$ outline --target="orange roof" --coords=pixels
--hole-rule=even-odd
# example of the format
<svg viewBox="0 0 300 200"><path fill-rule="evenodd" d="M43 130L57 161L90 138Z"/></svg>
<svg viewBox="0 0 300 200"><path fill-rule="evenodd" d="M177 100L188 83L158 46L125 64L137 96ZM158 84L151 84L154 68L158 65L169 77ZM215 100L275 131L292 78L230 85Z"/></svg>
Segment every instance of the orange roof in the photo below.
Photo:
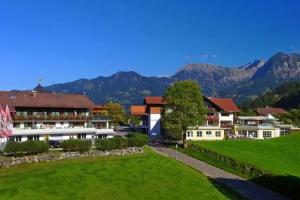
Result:
<svg viewBox="0 0 300 200"><path fill-rule="evenodd" d="M222 110L226 112L238 112L240 111L238 107L236 105L232 99L228 98L213 98L209 97L207 98L206 96L206 99L218 107Z"/></svg>
<svg viewBox="0 0 300 200"><path fill-rule="evenodd" d="M161 111L160 107L150 107L150 113L153 114L160 114L161 112Z"/></svg>
<svg viewBox="0 0 300 200"><path fill-rule="evenodd" d="M131 115L146 115L146 106L138 106L135 105L131 106Z"/></svg>
<svg viewBox="0 0 300 200"><path fill-rule="evenodd" d="M144 99L145 104L157 104L161 105L166 103L165 102L161 96L146 96Z"/></svg>
<svg viewBox="0 0 300 200"><path fill-rule="evenodd" d="M289 113L287 111L281 108L273 108L269 107L267 108L259 108L255 111L259 114L262 115L269 115L267 114L277 115Z"/></svg>

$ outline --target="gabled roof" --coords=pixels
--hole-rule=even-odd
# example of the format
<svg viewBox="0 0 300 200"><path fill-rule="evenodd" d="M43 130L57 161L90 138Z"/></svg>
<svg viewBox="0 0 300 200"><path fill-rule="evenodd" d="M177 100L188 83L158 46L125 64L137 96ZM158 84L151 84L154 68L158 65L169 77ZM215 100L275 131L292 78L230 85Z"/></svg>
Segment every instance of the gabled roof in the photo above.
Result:
<svg viewBox="0 0 300 200"><path fill-rule="evenodd" d="M142 115L146 115L146 106L138 106L134 105L132 106L131 107L131 115L135 115L139 116Z"/></svg>
<svg viewBox="0 0 300 200"><path fill-rule="evenodd" d="M287 111L281 108L274 108L268 107L266 108L259 108L255 111L259 114L262 115L267 115L269 114L276 115L284 114L289 113Z"/></svg>
<svg viewBox="0 0 300 200"><path fill-rule="evenodd" d="M4 106L8 105L11 111L14 111L16 107L28 107L43 108L41 107L48 108L81 108L90 109L96 106L94 104L88 97L78 94L71 94L49 93L42 93L34 91L21 91L23 92L15 91L0 91L0 105Z"/></svg>
<svg viewBox="0 0 300 200"><path fill-rule="evenodd" d="M150 104L150 105L152 104L161 105L165 104L165 102L161 96L146 96L144 99L144 103L146 104Z"/></svg>
<svg viewBox="0 0 300 200"><path fill-rule="evenodd" d="M239 109L231 98L216 98L208 97L204 97L205 99L213 104L223 111L228 112L240 112L240 110Z"/></svg>

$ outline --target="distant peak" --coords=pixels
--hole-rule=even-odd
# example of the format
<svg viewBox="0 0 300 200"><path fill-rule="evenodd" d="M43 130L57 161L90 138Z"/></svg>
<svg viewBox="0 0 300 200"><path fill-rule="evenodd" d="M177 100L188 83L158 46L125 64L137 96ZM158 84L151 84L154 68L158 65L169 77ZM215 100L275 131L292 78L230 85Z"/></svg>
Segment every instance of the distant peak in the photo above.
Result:
<svg viewBox="0 0 300 200"><path fill-rule="evenodd" d="M134 71L118 71L118 72L112 75L112 76L127 75L135 75L139 76L141 75Z"/></svg>
<svg viewBox="0 0 300 200"><path fill-rule="evenodd" d="M187 72L190 71L206 70L210 70L218 68L218 66L213 64L199 63L200 64L191 63L193 64L188 64L184 66L177 71L177 73L183 71Z"/></svg>
<svg viewBox="0 0 300 200"><path fill-rule="evenodd" d="M255 60L251 63L250 63L243 65L237 68L244 70L258 69L258 68L262 67L265 63L265 61L263 60Z"/></svg>

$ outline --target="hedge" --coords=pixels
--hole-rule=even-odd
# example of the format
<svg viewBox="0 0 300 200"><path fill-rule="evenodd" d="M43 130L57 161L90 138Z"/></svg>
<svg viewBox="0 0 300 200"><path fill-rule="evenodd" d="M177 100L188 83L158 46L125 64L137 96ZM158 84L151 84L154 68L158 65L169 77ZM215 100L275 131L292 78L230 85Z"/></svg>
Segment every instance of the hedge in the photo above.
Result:
<svg viewBox="0 0 300 200"><path fill-rule="evenodd" d="M271 175L272 173L268 171L263 170L254 165L247 163L242 162L232 158L228 156L226 156L210 150L188 142L187 145L187 150L194 152L196 152L208 157L219 162L236 170L240 173L248 177L253 178L260 177L266 175Z"/></svg>
<svg viewBox="0 0 300 200"><path fill-rule="evenodd" d="M48 152L49 148L49 145L43 141L35 141L27 140L29 141L21 142L9 141L6 145L4 149L4 151L6 154L13 155L19 155L32 154L36 154L46 152Z"/></svg>
<svg viewBox="0 0 300 200"><path fill-rule="evenodd" d="M148 140L148 136L139 134L130 134L126 136L128 137L123 137L117 136L113 138L107 139L97 139L95 142L96 149L103 151L117 149L122 149L128 147L135 147L133 146L141 147L147 144Z"/></svg>
<svg viewBox="0 0 300 200"><path fill-rule="evenodd" d="M89 151L89 150L91 147L91 141L89 140L81 140L75 139L72 139L68 140L62 141L60 145L63 150L66 151L78 151L82 153L85 152Z"/></svg>
<svg viewBox="0 0 300 200"><path fill-rule="evenodd" d="M149 139L149 137L148 136L144 134L131 133L127 135L128 142L128 146L131 147L136 146L141 147L147 144Z"/></svg>

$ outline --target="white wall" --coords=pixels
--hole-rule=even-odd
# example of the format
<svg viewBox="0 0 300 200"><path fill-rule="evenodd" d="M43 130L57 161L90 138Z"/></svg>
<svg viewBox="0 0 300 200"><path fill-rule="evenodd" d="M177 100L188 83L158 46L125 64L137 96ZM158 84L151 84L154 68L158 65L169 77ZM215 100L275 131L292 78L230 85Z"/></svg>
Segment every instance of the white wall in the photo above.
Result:
<svg viewBox="0 0 300 200"><path fill-rule="evenodd" d="M159 114L150 114L149 117L149 121L148 121L149 126L149 130L148 134L151 136L159 136L161 131L161 115Z"/></svg>
<svg viewBox="0 0 300 200"><path fill-rule="evenodd" d="M218 127L214 129L210 128L205 128L189 130L186 131L186 140L200 141L201 140L223 140L225 136L224 129L218 128ZM198 138L197 132L200 131L202 132L202 136L199 136ZM216 132L219 131L221 133L220 136L216 136ZM208 131L212 132L210 136L205 133ZM190 134L188 134L188 132L192 133L192 135Z"/></svg>
<svg viewBox="0 0 300 200"><path fill-rule="evenodd" d="M231 113L230 112L229 116L222 116L220 112L219 113L219 125L221 125L221 121L229 121L233 124L234 119L234 115Z"/></svg>

